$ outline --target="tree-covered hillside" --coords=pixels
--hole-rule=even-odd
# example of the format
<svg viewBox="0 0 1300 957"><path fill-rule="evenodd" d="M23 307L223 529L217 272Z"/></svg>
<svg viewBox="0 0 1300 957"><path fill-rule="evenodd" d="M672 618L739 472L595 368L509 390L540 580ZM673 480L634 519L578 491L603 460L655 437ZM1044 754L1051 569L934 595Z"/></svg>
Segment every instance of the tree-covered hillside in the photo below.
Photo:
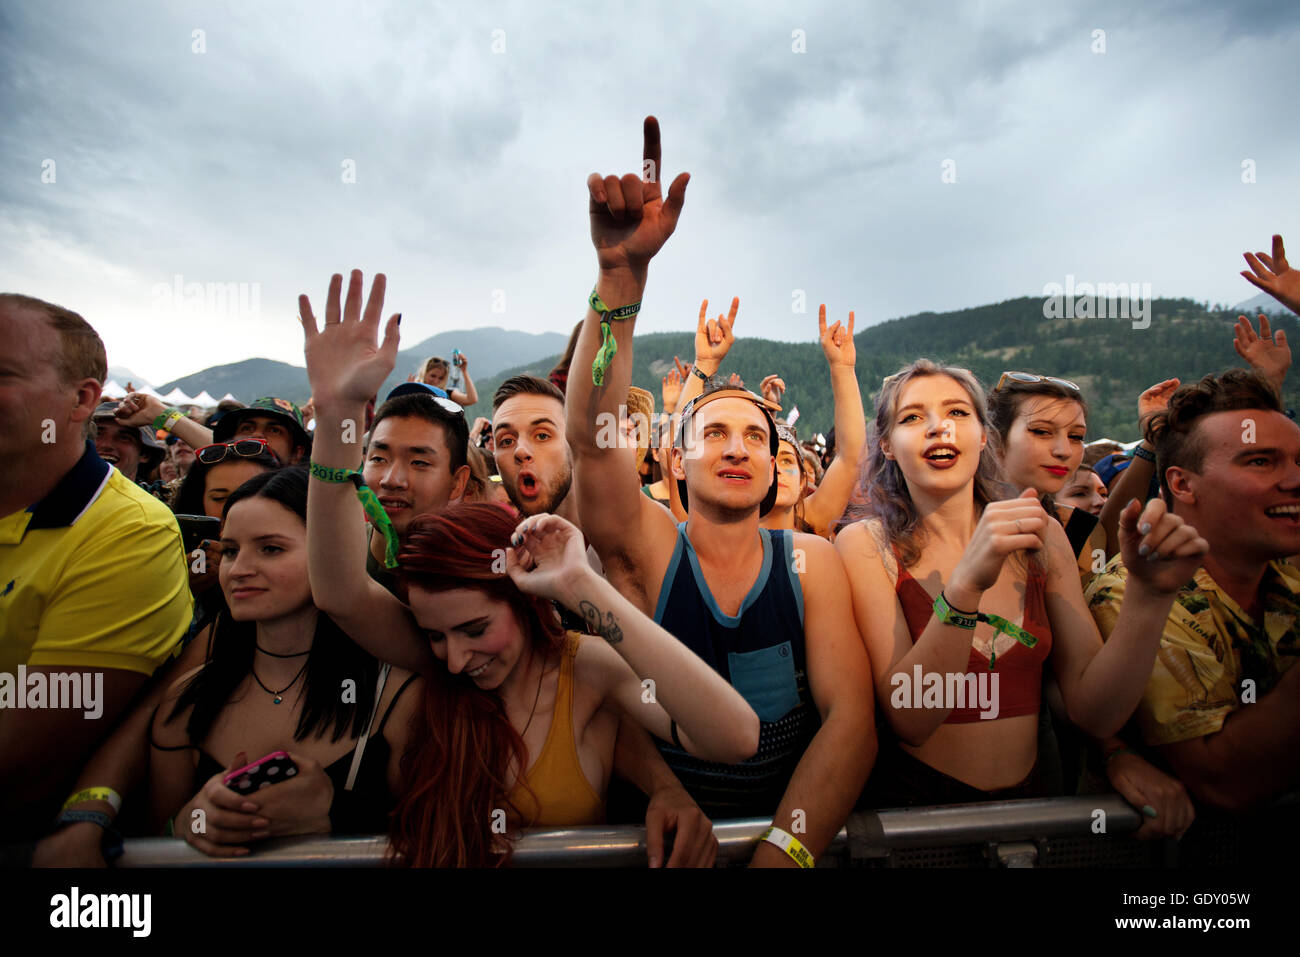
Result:
<svg viewBox="0 0 1300 957"><path fill-rule="evenodd" d="M1237 312L1181 299L1154 299L1148 328L1134 328L1135 318L1045 319L1041 297L1029 297L942 314L925 313L889 321L859 331L855 336L858 376L868 417L874 413L872 398L883 378L919 356L971 368L988 388L1006 369L1059 376L1079 383L1090 406L1089 437L1136 438L1136 398L1146 387L1171 376L1186 381L1242 363L1231 345ZM736 372L755 390L765 374L779 373L788 383L784 407L798 406L800 435L829 430L834 420L826 361L817 342L790 343L740 337L722 367L723 374ZM686 361L693 356L693 330L636 337L633 384L652 390L659 406L660 381L676 354ZM480 402L469 415L490 415L492 393L503 378L527 371L544 377L559 358L551 356L479 381ZM1273 324L1300 343L1300 321L1288 315Z"/></svg>

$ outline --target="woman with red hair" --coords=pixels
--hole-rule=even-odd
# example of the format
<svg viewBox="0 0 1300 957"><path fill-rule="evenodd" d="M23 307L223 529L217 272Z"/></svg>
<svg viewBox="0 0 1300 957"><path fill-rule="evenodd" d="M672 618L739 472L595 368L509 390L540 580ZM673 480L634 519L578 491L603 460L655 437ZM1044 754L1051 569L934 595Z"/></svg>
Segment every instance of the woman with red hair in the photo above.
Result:
<svg viewBox="0 0 1300 957"><path fill-rule="evenodd" d="M398 318L390 319L381 347L377 338L385 278L377 276L362 319L360 272L353 272L340 322L340 275L331 282L324 329L318 331L308 300L300 296L308 368L318 415L308 507L309 574L317 605L376 657L419 671L428 679L403 765L408 788L393 817L394 858L405 865L478 866L503 863L509 856L507 833L523 826L600 824L621 714L706 760L737 764L757 751L759 722L752 708L711 667L641 612L589 566L578 528L556 515L533 515L520 522L494 504L458 504L413 520L401 545L356 471L356 445L348 445L366 398L375 392L396 363ZM365 574L366 540L354 489L389 540L389 555L408 606ZM599 641L561 630L554 602L579 615ZM440 451L432 448L421 459L435 460Z"/></svg>

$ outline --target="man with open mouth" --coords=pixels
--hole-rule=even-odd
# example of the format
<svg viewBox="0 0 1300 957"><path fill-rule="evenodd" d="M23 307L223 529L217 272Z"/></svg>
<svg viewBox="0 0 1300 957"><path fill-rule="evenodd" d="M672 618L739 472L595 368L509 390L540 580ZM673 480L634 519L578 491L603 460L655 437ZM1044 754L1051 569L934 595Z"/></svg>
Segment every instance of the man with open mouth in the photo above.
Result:
<svg viewBox="0 0 1300 957"><path fill-rule="evenodd" d="M1300 619L1300 570L1285 560L1300 553L1300 426L1284 413L1276 387L1257 373L1237 369L1181 387L1146 427L1146 438L1154 447L1162 496L1175 514L1196 527L1210 545L1200 570L1178 593L1165 626L1157 659L1136 715L1144 742L1199 802L1233 811L1266 801L1300 785ZM1122 601L1128 573L1118 555L1088 589L1091 610L1104 636L1109 634Z"/></svg>
<svg viewBox="0 0 1300 957"><path fill-rule="evenodd" d="M549 381L530 375L518 375L503 381L494 395L492 428L495 463L510 501L523 516L553 512L578 525L577 506L569 493L572 481L572 458L566 438L564 395Z"/></svg>

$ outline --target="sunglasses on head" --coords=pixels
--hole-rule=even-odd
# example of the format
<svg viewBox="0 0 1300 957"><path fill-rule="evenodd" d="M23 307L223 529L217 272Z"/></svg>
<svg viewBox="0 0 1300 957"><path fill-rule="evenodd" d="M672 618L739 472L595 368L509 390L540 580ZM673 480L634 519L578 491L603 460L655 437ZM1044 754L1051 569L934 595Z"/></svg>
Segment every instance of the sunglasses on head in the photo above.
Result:
<svg viewBox="0 0 1300 957"><path fill-rule="evenodd" d="M1059 378L1014 371L1006 371L1001 376L993 391L997 391L1003 388L1007 384L1008 380L1016 382L1031 384L1045 382L1060 386L1081 394L1081 388L1074 382Z"/></svg>
<svg viewBox="0 0 1300 957"><path fill-rule="evenodd" d="M254 457L265 452L275 456L268 448L267 440L259 438L248 438L204 446L194 452L197 460L207 465L216 464L224 460L230 455L245 457Z"/></svg>

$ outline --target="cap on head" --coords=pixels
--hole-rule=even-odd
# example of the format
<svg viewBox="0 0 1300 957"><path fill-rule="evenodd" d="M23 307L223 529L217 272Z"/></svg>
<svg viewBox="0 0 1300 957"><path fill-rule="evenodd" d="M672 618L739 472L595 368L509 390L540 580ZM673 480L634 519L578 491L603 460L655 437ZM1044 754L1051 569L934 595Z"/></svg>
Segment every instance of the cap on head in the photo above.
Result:
<svg viewBox="0 0 1300 957"><path fill-rule="evenodd" d="M222 415L216 422L210 424L213 430L213 442L223 442L233 437L240 423L245 419L254 415L261 415L273 417L284 423L294 437L295 444L311 448L311 434L306 430L302 413L297 405L286 399L275 397L262 397L254 400L248 407L231 410Z"/></svg>
<svg viewBox="0 0 1300 957"><path fill-rule="evenodd" d="M769 448L772 459L776 459L779 445L778 428L773 412L780 412L780 406L744 389L726 386L699 394L683 407L673 446L684 449L684 439L688 420L694 416L702 406L718 399L737 398L752 402L762 411L767 421L769 430ZM769 488L760 505L760 518L766 515L775 504L778 491L778 485L774 475ZM677 483L681 502L684 509L689 510L686 481L678 478Z"/></svg>
<svg viewBox="0 0 1300 957"><path fill-rule="evenodd" d="M160 462L165 453L165 446L157 437L155 430L149 426L140 426L137 430L142 446L141 464L147 470ZM121 424L115 414L120 405L120 401L112 400L99 403L92 418L97 422L106 420Z"/></svg>

